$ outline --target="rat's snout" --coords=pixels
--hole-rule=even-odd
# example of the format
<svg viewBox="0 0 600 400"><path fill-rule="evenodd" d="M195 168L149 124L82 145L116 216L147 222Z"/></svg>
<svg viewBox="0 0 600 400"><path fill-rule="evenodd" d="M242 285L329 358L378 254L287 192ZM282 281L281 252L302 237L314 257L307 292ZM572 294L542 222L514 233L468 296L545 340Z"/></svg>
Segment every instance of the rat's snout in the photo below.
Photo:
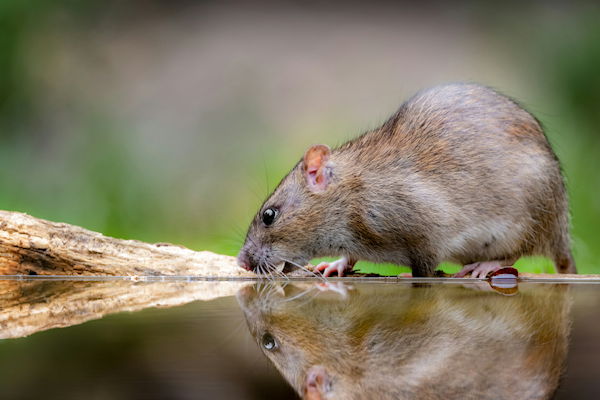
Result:
<svg viewBox="0 0 600 400"><path fill-rule="evenodd" d="M244 248L240 251L240 252L237 257L237 264L242 268L248 271L252 271L253 270L251 266L250 265L250 261L248 256L247 253Z"/></svg>
<svg viewBox="0 0 600 400"><path fill-rule="evenodd" d="M250 271L252 270L248 262L241 260L238 258L237 262L240 267L248 271Z"/></svg>
<svg viewBox="0 0 600 400"><path fill-rule="evenodd" d="M330 381L330 377L326 369L320 366L313 366L308 370L304 385L304 393L303 400L320 400L326 398L327 393L330 389L331 382Z"/></svg>
<svg viewBox="0 0 600 400"><path fill-rule="evenodd" d="M237 258L237 262L240 267L246 270L256 272L256 269L260 266L269 265L270 250L263 245L253 245L245 244L240 251Z"/></svg>

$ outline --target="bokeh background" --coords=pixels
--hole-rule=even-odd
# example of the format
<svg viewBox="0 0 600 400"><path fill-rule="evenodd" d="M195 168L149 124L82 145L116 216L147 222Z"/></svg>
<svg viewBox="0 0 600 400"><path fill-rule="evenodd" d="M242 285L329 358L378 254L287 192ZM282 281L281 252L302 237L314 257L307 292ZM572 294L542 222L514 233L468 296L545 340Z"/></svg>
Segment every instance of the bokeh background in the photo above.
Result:
<svg viewBox="0 0 600 400"><path fill-rule="evenodd" d="M291 169L309 145L321 142L335 146L383 122L400 104L418 90L447 81L473 81L490 85L519 100L541 120L564 167L572 206L574 251L580 273L600 273L600 36L600 7L593 3L553 1L525 2L443 2L243 1L25 0L0 0L0 208L81 226L115 237L154 242L173 242L195 249L235 255L242 244L247 225L269 191ZM522 262L519 268L540 272L549 269L548 261Z"/></svg>

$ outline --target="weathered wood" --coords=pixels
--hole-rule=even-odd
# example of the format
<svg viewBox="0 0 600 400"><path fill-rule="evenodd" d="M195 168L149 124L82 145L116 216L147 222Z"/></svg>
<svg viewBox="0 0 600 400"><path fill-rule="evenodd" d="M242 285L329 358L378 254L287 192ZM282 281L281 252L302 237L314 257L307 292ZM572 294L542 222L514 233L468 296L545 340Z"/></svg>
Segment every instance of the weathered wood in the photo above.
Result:
<svg viewBox="0 0 600 400"><path fill-rule="evenodd" d="M18 338L49 329L77 325L90 320L99 319L109 314L126 311L136 311L151 307L168 307L181 305L198 300L211 300L221 297L234 296L241 287L250 284L245 282L192 282L180 281L158 282L106 281L0 281L0 339Z"/></svg>
<svg viewBox="0 0 600 400"><path fill-rule="evenodd" d="M64 275L165 276L244 277L252 278L257 276L236 266L234 257L220 255L206 251L196 252L183 247L163 243L151 244L133 240L125 240L108 237L79 227L63 223L57 223L35 218L23 213L0 211L0 275Z"/></svg>

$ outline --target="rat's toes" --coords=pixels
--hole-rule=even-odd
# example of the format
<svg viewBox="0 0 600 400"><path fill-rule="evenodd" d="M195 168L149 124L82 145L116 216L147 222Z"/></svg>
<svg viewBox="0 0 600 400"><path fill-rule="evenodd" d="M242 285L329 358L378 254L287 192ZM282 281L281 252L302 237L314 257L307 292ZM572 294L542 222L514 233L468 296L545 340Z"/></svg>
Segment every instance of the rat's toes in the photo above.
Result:
<svg viewBox="0 0 600 400"><path fill-rule="evenodd" d="M486 278L489 273L497 271L505 267L512 265L512 261L503 261L490 261L478 262L471 264L466 265L458 272L453 276L457 278L462 278L468 273L472 271L471 278Z"/></svg>
<svg viewBox="0 0 600 400"><path fill-rule="evenodd" d="M331 266L332 263L326 262L322 262L316 266L314 270L323 273L321 274L325 277L329 276L332 272L336 270L336 268Z"/></svg>
<svg viewBox="0 0 600 400"><path fill-rule="evenodd" d="M453 276L456 278L461 278L465 276L468 273L474 270L481 264L480 262L476 262L476 263L465 265L461 268L462 269Z"/></svg>
<svg viewBox="0 0 600 400"><path fill-rule="evenodd" d="M326 277L330 276L333 272L337 272L339 277L342 277L345 270L353 270L354 263L350 262L344 257L340 259L332 262L323 262L315 267L315 271L322 271L323 276Z"/></svg>
<svg viewBox="0 0 600 400"><path fill-rule="evenodd" d="M487 278L488 273L496 271L503 268L503 264L498 261L485 261L487 262L482 262L473 270L472 274L472 278Z"/></svg>
<svg viewBox="0 0 600 400"><path fill-rule="evenodd" d="M338 268L334 265L329 265L323 272L323 276L326 277L330 276L333 272L338 272ZM340 273L339 276L342 276Z"/></svg>

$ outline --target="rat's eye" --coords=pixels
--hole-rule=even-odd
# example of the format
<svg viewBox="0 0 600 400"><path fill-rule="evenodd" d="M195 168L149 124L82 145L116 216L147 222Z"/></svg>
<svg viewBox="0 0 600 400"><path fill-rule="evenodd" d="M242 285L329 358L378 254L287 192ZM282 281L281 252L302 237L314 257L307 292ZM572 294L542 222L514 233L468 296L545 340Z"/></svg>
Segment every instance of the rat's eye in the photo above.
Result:
<svg viewBox="0 0 600 400"><path fill-rule="evenodd" d="M265 225L271 225L274 221L276 218L278 214L278 210L274 208L268 208L263 212L262 219Z"/></svg>
<svg viewBox="0 0 600 400"><path fill-rule="evenodd" d="M267 333L265 333L262 338L262 344L265 349L271 351L277 350L279 346L276 340L271 334Z"/></svg>

